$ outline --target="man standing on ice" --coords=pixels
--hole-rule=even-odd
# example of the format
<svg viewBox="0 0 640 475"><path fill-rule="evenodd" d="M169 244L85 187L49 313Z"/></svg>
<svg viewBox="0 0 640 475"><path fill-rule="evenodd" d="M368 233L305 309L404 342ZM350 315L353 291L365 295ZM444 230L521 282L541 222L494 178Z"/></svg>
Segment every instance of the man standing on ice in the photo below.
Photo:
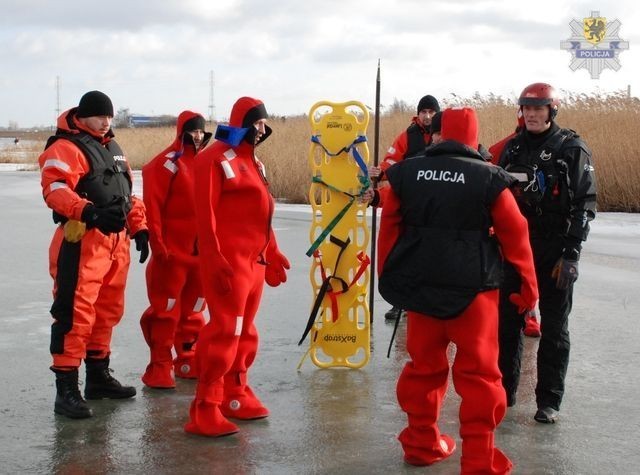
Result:
<svg viewBox="0 0 640 475"><path fill-rule="evenodd" d="M541 339L538 347L536 396L537 410L533 418L540 423L554 423L557 419L564 392L570 351L569 318L573 300L573 286L578 277L578 264L583 241L587 239L590 221L596 217L596 184L591 152L583 140L573 130L560 128L554 121L561 101L554 88L547 83L534 83L523 89L518 101L523 115L525 128L513 137L505 146L498 163L519 180L514 190L519 208L528 221L529 232L540 290ZM505 277L500 308L500 364L509 407L514 404L519 380L522 349L522 312L504 297L519 286L519 278L509 266L505 266Z"/></svg>

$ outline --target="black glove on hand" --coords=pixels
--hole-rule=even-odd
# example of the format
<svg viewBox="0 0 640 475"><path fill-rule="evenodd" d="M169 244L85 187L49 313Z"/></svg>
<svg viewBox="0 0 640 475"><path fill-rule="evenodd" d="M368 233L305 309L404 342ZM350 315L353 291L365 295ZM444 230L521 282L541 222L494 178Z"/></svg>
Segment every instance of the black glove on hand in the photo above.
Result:
<svg viewBox="0 0 640 475"><path fill-rule="evenodd" d="M117 233L123 230L126 224L126 219L122 207L118 206L113 206L102 208L97 207L92 203L88 203L83 210L81 217L82 221L86 223L87 229L97 228L106 235L112 233Z"/></svg>
<svg viewBox="0 0 640 475"><path fill-rule="evenodd" d="M144 263L147 259L149 255L149 232L146 230L141 230L136 233L133 237L135 241L136 245L136 250L140 252L140 256L139 261L140 263Z"/></svg>
<svg viewBox="0 0 640 475"><path fill-rule="evenodd" d="M578 261L561 257L554 266L551 276L556 280L556 288L564 290L568 288L577 280L579 275L578 266Z"/></svg>

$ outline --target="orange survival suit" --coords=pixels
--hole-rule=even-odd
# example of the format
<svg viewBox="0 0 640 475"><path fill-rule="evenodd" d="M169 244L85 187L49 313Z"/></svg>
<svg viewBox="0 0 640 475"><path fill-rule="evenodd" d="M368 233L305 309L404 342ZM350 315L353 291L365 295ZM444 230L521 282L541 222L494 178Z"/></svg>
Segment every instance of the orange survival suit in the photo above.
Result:
<svg viewBox="0 0 640 475"><path fill-rule="evenodd" d="M264 282L275 287L285 280L289 263L278 249L271 224L274 208L274 201L270 193L263 165L254 155L255 146L269 136L271 130L263 124L267 114L263 103L256 99L242 96L232 107L229 126L218 126L215 143L202 152L196 163L195 202L198 225L198 237L203 286L210 314L210 320L201 331L196 348L198 379L195 397L191 405L189 422L184 426L187 432L208 436L226 435L238 431L237 427L225 418L252 419L266 417L269 413L248 386L247 373L256 356L258 345L258 335L254 320L260 303ZM264 131L260 137L258 126Z"/></svg>
<svg viewBox="0 0 640 475"><path fill-rule="evenodd" d="M201 114L190 111L184 111L178 115L175 139L172 144L147 163L142 170L143 184L143 199L146 207L152 256L146 269L147 291L150 305L142 315L140 323L144 337L150 349L150 362L141 380L148 386L160 388L174 388L173 368L177 377L196 378L193 362L195 350L193 346L204 323L205 300L202 292L197 247L197 228L193 193L197 155L208 143L212 135L206 132L198 148L188 131L197 130L204 131L205 121ZM176 348L176 359L172 354L172 347Z"/></svg>
<svg viewBox="0 0 640 475"><path fill-rule="evenodd" d="M526 221L520 213L509 187L514 180L501 169L485 162L477 150L477 120L473 109L445 109L442 119L442 143L427 148L423 156L404 161L388 169L387 174L390 186L382 213L379 237L379 290L385 300L408 311L407 334L407 349L411 359L404 367L397 384L397 398L408 419L408 425L399 436L407 463L415 465L429 465L447 457L456 449L452 437L440 433L437 423L441 406L446 393L449 370L447 350L450 341L456 344L456 352L452 370L455 389L462 399L460 410L460 434L463 440L461 461L462 473L509 473L513 464L494 444L494 431L504 415L506 404L498 363L498 298L501 262L500 250L522 275L522 289L511 298L522 307L532 308L537 300L538 292Z"/></svg>
<svg viewBox="0 0 640 475"><path fill-rule="evenodd" d="M380 164L380 168L383 173L390 167L396 163L398 163L408 157L421 153L427 145L431 144L431 136L429 132L419 121L418 116L414 116L411 123L408 128L400 133L389 148L383 160Z"/></svg>
<svg viewBox="0 0 640 475"><path fill-rule="evenodd" d="M54 282L54 302L50 311L55 321L52 326L51 347L54 368L77 368L88 353L94 359L109 358L112 330L123 316L125 287L130 260L130 236L146 229L145 211L143 202L132 195L132 180L130 167L123 152L114 140L111 130L103 138L93 135L75 119L76 107L60 115L57 122L58 129L39 158L43 196L47 205L54 213L54 220L59 223L49 248L49 269ZM115 200L122 204L126 217L126 230L105 234L96 227L86 230L75 243L65 239L64 225L71 220L78 222L86 205L92 202L99 206L106 199ZM113 163L107 170L97 170L103 163ZM95 180L95 172L102 174Z"/></svg>

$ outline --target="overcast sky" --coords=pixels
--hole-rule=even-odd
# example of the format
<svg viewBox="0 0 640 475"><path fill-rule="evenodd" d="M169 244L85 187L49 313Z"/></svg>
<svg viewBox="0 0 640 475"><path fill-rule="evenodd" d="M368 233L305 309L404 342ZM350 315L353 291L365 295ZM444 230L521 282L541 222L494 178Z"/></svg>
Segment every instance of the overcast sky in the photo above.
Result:
<svg viewBox="0 0 640 475"><path fill-rule="evenodd" d="M55 78L59 78L59 107L63 111L76 105L82 93L97 88L112 97L115 108L146 115L173 114L189 108L210 117L210 75L213 70L214 118L224 120L237 97L248 95L263 99L271 114L288 115L306 113L317 100L359 100L372 107L375 102L375 80L377 60L382 62L381 105L388 106L397 98L413 105L427 92L441 98L493 93L514 98L526 84L538 81L550 82L562 91L606 93L631 88L632 95L640 96L640 9L630 0L592 2L577 0L500 1L442 0L164 0L158 1L116 0L96 2L60 0L0 0L0 128L15 122L21 127L54 124L58 102ZM598 80L591 79L587 70L570 71L571 53L560 49L560 42L571 37L570 20L589 17L594 10L609 21L621 20L620 38L630 42L630 50L620 53L621 70L604 70Z"/></svg>

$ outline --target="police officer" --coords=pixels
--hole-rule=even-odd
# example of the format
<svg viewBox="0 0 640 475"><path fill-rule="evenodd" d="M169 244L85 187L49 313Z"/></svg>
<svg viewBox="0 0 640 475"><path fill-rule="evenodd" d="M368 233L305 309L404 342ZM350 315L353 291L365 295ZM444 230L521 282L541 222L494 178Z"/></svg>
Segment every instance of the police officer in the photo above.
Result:
<svg viewBox="0 0 640 475"><path fill-rule="evenodd" d="M408 310L407 331L407 350L411 359L404 367L397 384L397 397L401 408L407 414L408 424L399 436L406 462L413 465L429 465L450 456L455 448L454 439L439 432L437 420L446 391L449 371L447 349L450 342L455 343L457 349L452 371L456 391L462 398L460 410L460 434L462 438L462 473L509 473L513 464L494 444L494 431L505 413L506 402L498 364L498 291L502 255L513 263L522 278L522 285L509 296L521 309L534 308L538 297L532 253L528 240L527 226L509 189L514 180L503 170L486 162L478 151L478 129L475 111L469 108L445 109L442 115L441 142L426 149L421 156L393 165L387 172L390 188L385 198L379 236L379 291L386 301Z"/></svg>
<svg viewBox="0 0 640 475"><path fill-rule="evenodd" d="M56 398L53 412L75 419L92 417L92 411L80 393L78 385L78 368L84 358L86 371L85 399L123 399L135 396L136 388L122 384L112 376L110 365L111 342L114 329L123 316L126 281L130 262L130 240L134 239L142 264L149 255L148 234L143 201L132 195L132 173L124 152L115 141L112 129L113 105L109 97L100 91L90 91L82 96L78 106L62 113L58 118L56 134L49 139L45 150L39 158L43 196L47 206L53 210L54 221L58 223L49 250L49 269L54 282L54 301L50 311L53 318L50 349L53 361L51 368L56 375Z"/></svg>
<svg viewBox="0 0 640 475"><path fill-rule="evenodd" d="M554 88L547 83L534 83L524 88L518 100L524 119L524 128L507 143L498 163L519 180L514 190L520 210L527 219L540 293L541 338L537 354L536 421L543 423L553 423L557 419L563 395L570 348L568 318L572 305L574 283L578 277L578 265L583 241L587 239L590 221L594 219L596 211L596 185L590 150L576 132L559 127L555 122L560 100ZM520 287L519 277L506 265L503 297L500 306L500 366L509 407L514 404L519 380L522 343L523 314L508 299L509 292Z"/></svg>

